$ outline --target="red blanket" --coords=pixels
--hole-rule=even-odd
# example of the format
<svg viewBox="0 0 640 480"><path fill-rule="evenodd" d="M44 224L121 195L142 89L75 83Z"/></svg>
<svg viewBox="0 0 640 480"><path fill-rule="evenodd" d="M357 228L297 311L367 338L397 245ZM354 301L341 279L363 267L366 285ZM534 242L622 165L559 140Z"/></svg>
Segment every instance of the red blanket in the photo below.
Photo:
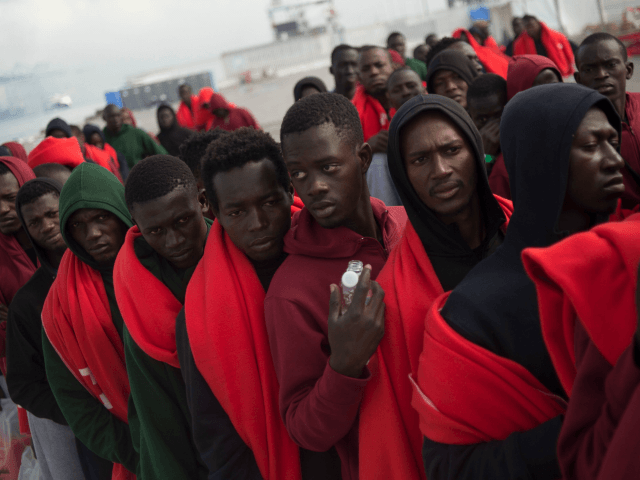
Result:
<svg viewBox="0 0 640 480"><path fill-rule="evenodd" d="M195 121L195 112L197 112L199 106L198 101L198 97L192 94L191 99L191 109L183 102L181 102L177 112L176 113L176 117L178 124L186 128L194 129L196 128Z"/></svg>
<svg viewBox="0 0 640 480"><path fill-rule="evenodd" d="M360 411L359 443L360 455L360 480L383 478L424 479L425 475L421 453L422 445L418 412L411 407L412 390L409 375L416 376L423 343L424 321L433 302L444 292L431 264L420 239L411 224L407 222L404 236L398 247L392 251L377 280L385 291L385 334L376 354L369 363L371 378L366 388ZM512 202L496 197L507 219L502 229L506 229L513 210Z"/></svg>
<svg viewBox="0 0 640 480"><path fill-rule="evenodd" d="M154 359L168 364L176 368L180 368L177 356L177 350L175 336L175 320L183 306L159 279L140 263L134 251L134 240L142 235L136 225L128 231L123 245L118 255L113 271L115 293L120 311L128 330L136 344L148 355ZM145 299L145 303L140 303L140 298ZM153 309L147 306L153 304Z"/></svg>
<svg viewBox="0 0 640 480"><path fill-rule="evenodd" d="M58 270L58 275L45 301L42 313L43 327L51 344L65 364L78 381L116 417L123 422L127 422L127 406L130 390L125 364L123 343L113 322L106 292L100 273L84 263L69 250L64 255ZM114 464L112 479L132 479L136 477L126 470L122 465Z"/></svg>
<svg viewBox="0 0 640 480"><path fill-rule="evenodd" d="M121 183L124 183L119 168L119 163L117 159L117 155L110 155L106 149L107 144L105 144L105 151L85 142L85 153L86 157L95 163L104 167L116 176Z"/></svg>
<svg viewBox="0 0 640 480"><path fill-rule="evenodd" d="M547 52L547 56L556 64L563 77L570 76L574 71L574 57L572 48L566 37L562 33L552 30L544 22L539 22L542 28L541 37L541 41ZM537 54L534 39L524 32L514 42L514 55L533 54Z"/></svg>
<svg viewBox="0 0 640 480"><path fill-rule="evenodd" d="M395 111L390 111L388 116L386 111L379 101L367 93L365 89L362 85L358 85L355 92L352 102L358 111L364 134L364 140L367 141L382 130L388 130L390 123L389 117L394 115Z"/></svg>
<svg viewBox="0 0 640 480"><path fill-rule="evenodd" d="M262 476L267 480L300 479L299 449L290 438L280 415L278 401L278 383L271 355L264 317L265 292L249 260L233 243L216 220L211 228L205 248L204 256L194 272L187 291L185 305L186 326L195 362L210 388L227 413L240 436L253 452ZM297 203L292 212L301 209L301 203Z"/></svg>
<svg viewBox="0 0 640 480"><path fill-rule="evenodd" d="M529 430L565 412L566 403L560 398L554 396L534 376L521 365L486 350L462 337L450 328L440 313L448 297L448 293L440 297L432 306L426 320L423 351L420 356L417 380L415 385L412 404L420 416L420 429L425 436L436 442L459 445L466 445L504 439L513 432Z"/></svg>
<svg viewBox="0 0 640 480"><path fill-rule="evenodd" d="M536 285L541 323L544 339L561 382L567 393L571 394L576 374L574 340L575 323L578 318L603 357L614 366L621 354L630 344L637 325L635 299L638 266L640 262L640 214L635 214L624 221L600 225L587 232L575 235L548 248L531 248L523 251L523 261L525 269Z"/></svg>
<svg viewBox="0 0 640 480"><path fill-rule="evenodd" d="M507 74L509 57L502 53L497 49L497 45L494 40L490 37L491 41L488 42L488 46L484 46L478 43L471 33L465 29L459 28L453 32L452 36L455 38L461 38L462 34L464 34L475 51L480 61L488 73L492 73L500 75L505 79L507 78ZM494 44L496 48L491 48Z"/></svg>

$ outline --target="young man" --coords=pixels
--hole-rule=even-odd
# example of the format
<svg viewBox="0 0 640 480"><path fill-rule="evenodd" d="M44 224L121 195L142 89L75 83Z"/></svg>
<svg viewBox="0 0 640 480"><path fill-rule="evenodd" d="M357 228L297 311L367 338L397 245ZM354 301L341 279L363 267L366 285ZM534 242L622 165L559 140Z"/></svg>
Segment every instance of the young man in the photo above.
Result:
<svg viewBox="0 0 640 480"><path fill-rule="evenodd" d="M251 127L259 131L260 126L249 111L231 104L220 94L214 92L209 99L209 106L212 116L207 123L206 130L220 128L224 130L231 131L244 127Z"/></svg>
<svg viewBox="0 0 640 480"><path fill-rule="evenodd" d="M181 100L176 116L178 124L183 127L195 130L195 114L198 109L198 97L193 94L191 85L185 83L179 86L178 93Z"/></svg>
<svg viewBox="0 0 640 480"><path fill-rule="evenodd" d="M570 75L574 72L574 56L572 48L566 37L561 33L550 29L547 25L531 15L524 15L522 19L524 23L525 31L514 42L513 51L514 55L535 54L550 58L557 66L562 76L566 77Z"/></svg>
<svg viewBox="0 0 640 480"><path fill-rule="evenodd" d="M352 101L358 111L364 135L364 140L369 143L374 153L387 153L388 128L390 119L390 109L386 93L386 85L393 68L389 52L385 48L374 46L365 46L360 49L358 60L358 76L360 83L357 88Z"/></svg>
<svg viewBox="0 0 640 480"><path fill-rule="evenodd" d="M63 480L84 477L74 435L59 408L47 379L42 348L42 309L45 299L56 276L58 265L67 247L60 233L58 207L61 184L47 178L30 180L21 187L16 198L16 213L37 254L40 266L28 282L16 293L9 309L7 328L7 386L12 400L27 410L32 441L43 477L48 480Z"/></svg>
<svg viewBox="0 0 640 480"><path fill-rule="evenodd" d="M500 123L503 111L507 101L507 82L500 76L493 74L485 74L475 79L469 88L467 95L469 113L482 138L486 160L486 166L489 177L489 184L493 193L507 199L511 199L508 178L500 146Z"/></svg>
<svg viewBox="0 0 640 480"><path fill-rule="evenodd" d="M334 77L335 83L335 87L333 92L344 96L350 100L354 97L358 80L357 74L358 62L358 50L348 45L342 44L334 48L331 55L331 63L330 72Z"/></svg>
<svg viewBox="0 0 640 480"><path fill-rule="evenodd" d="M271 349L280 387L280 411L290 436L300 447L319 452L326 451L335 446L342 463L342 479L358 479L358 414L364 389L370 377L366 364L375 351L384 331L384 294L374 279L384 264L389 253L400 240L406 217L403 207L385 207L381 201L370 197L365 179L372 155L372 148L364 141L357 111L345 98L334 94L317 94L295 103L285 115L281 129L281 140L285 162L295 188L305 205L285 239L285 250L289 255L274 277L265 300L265 316ZM344 315L339 315L340 295L337 285L351 260L360 260L365 265L353 301ZM365 298L370 288L373 292L370 302L365 306Z"/></svg>
<svg viewBox="0 0 640 480"><path fill-rule="evenodd" d="M631 209L640 203L640 119L640 93L626 93L626 82L632 78L634 67L632 62L628 61L626 46L614 36L604 33L597 33L586 38L580 46L576 58L578 70L574 75L577 82L598 91L611 100L622 121L621 154L627 164L623 172L625 179L625 192L622 198L623 207Z"/></svg>
<svg viewBox="0 0 640 480"><path fill-rule="evenodd" d="M120 175L125 182L128 175L129 169L125 155L116 151L110 144L106 142L103 130L96 126L91 124L86 124L82 130L86 143L104 151L113 158L116 158L119 166Z"/></svg>
<svg viewBox="0 0 640 480"><path fill-rule="evenodd" d="M71 169L65 166L55 163L47 163L34 167L33 171L37 179L44 177L57 181L60 185L64 185L68 179L71 173Z"/></svg>
<svg viewBox="0 0 640 480"><path fill-rule="evenodd" d="M466 42L461 38L444 37L430 50L427 56L427 66L429 66L436 55L447 49L456 50L464 54L472 63L479 76L484 72L484 67L480 62L478 55L470 44Z"/></svg>
<svg viewBox="0 0 640 480"><path fill-rule="evenodd" d="M470 31L460 28L453 32L452 37L459 38L464 42L453 44L448 48L459 49L465 54L469 45L475 53L476 57L482 65L487 73L494 73L506 78L509 58L501 52L495 40L489 35L488 26L484 26L481 30L474 26ZM481 37L484 39L481 43L479 40L480 36L476 36L482 31Z"/></svg>
<svg viewBox="0 0 640 480"><path fill-rule="evenodd" d="M411 223L407 224L402 241L392 253L377 280L385 292L385 333L376 355L369 365L372 377L366 388L360 414L360 479L388 478L425 479L421 452L422 444L418 415L411 405L412 391L409 375L415 378L423 341L424 317L439 295L456 287L473 267L494 252L502 242L512 208L510 202L492 195L487 180L481 135L464 109L452 100L438 96L423 96L411 100L394 115L390 130L390 169Z"/></svg>
<svg viewBox="0 0 640 480"><path fill-rule="evenodd" d="M459 103L463 108L467 109L467 93L469 86L478 75L476 70L470 60L462 53L451 49L447 49L434 57L429 66L429 70L427 78L427 92L447 97Z"/></svg>
<svg viewBox="0 0 640 480"><path fill-rule="evenodd" d="M518 93L533 87L546 84L563 82L562 75L553 61L549 58L538 55L520 55L514 57L510 60L507 78L507 100L511 99Z"/></svg>
<svg viewBox="0 0 640 480"><path fill-rule="evenodd" d="M418 44L414 49L413 54L413 58L420 61L424 63L425 67L425 71L426 70L426 66L427 56L431 48L429 45L423 44ZM425 79L426 81L426 76Z"/></svg>
<svg viewBox="0 0 640 480"><path fill-rule="evenodd" d="M179 125L177 121L175 112L171 106L166 104L162 104L157 108L156 115L157 120L160 131L157 136L161 144L171 156L178 156L181 144L193 135L194 131Z"/></svg>
<svg viewBox="0 0 640 480"><path fill-rule="evenodd" d="M565 393L557 376L542 336L535 289L522 267L521 252L527 246L547 246L570 234L586 230L615 210L618 199L624 190L621 171L624 163L617 151L620 128L619 118L606 97L579 85L544 85L518 94L507 106L502 119L501 145L510 177L515 209L503 244L496 253L476 266L452 292L439 298L427 314L424 348L420 357L413 404L420 414L421 429L425 437L423 452L427 478L435 480L454 477L458 479L519 478L560 479L556 445L565 410Z"/></svg>
<svg viewBox="0 0 640 480"><path fill-rule="evenodd" d="M283 252L283 239L290 226L292 212L299 209L299 204L292 208L292 187L279 147L267 133L250 129L242 129L223 136L209 148L203 160L202 171L209 199L217 219L208 238L204 256L193 276L186 297L185 308L177 318L176 335L181 371L185 381L195 443L209 471L209 478L265 479L270 480L303 478L332 479L339 470L334 459L319 456L313 452L300 451L290 439L280 417L278 406L278 384L270 353L264 316L264 298L274 273L288 255Z"/></svg>
<svg viewBox="0 0 640 480"><path fill-rule="evenodd" d="M184 383L180 372L175 343L175 318L182 308L188 283L203 253L210 224L202 214L209 209L204 193L198 193L194 176L185 163L172 156L152 156L139 162L130 172L125 189L125 199L135 225L129 230L115 263L113 276L115 295L124 321L123 338L127 371L131 388L128 416L133 440L133 445L140 457L137 476L148 480L168 478L206 479L206 472L192 439Z"/></svg>
<svg viewBox="0 0 640 480"><path fill-rule="evenodd" d="M124 123L121 110L115 105L110 104L103 110L103 118L106 124L103 130L106 142L110 144L115 150L124 154L129 168L131 168L142 159L152 155L161 154L167 154L166 150L152 139L149 135L142 130L130 125Z"/></svg>
<svg viewBox="0 0 640 480"><path fill-rule="evenodd" d="M407 58L406 53L406 39L404 35L398 32L392 32L387 39L387 48L396 51L402 58L407 66L417 73L422 82L426 80L427 70L426 65L424 62L411 58Z"/></svg>
<svg viewBox="0 0 640 480"><path fill-rule="evenodd" d="M133 225L125 202L123 185L106 169L90 163L83 163L72 172L60 195L59 212L61 234L68 248L58 268L58 274L45 301L42 313L43 327L43 349L47 378L62 413L77 438L99 456L114 463L113 478L132 478L138 467L139 456L134 449L130 429L127 423L127 405L129 398L129 384L126 370L122 337L123 321L116 301L112 275L115 259L124 242L126 231Z"/></svg>
<svg viewBox="0 0 640 480"><path fill-rule="evenodd" d="M389 101L391 108L397 111L405 102L418 95L424 95L426 91L418 74L412 69L406 66L394 71L389 77L387 81L386 95Z"/></svg>

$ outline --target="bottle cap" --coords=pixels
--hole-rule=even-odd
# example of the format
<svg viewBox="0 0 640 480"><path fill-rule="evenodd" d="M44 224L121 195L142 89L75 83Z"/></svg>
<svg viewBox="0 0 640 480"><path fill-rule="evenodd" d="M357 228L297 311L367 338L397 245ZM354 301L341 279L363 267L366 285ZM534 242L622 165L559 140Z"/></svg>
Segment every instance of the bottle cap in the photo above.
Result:
<svg viewBox="0 0 640 480"><path fill-rule="evenodd" d="M348 271L343 274L342 279L341 281L343 286L350 288L352 288L356 286L358 282L359 278L359 276L356 272L352 271Z"/></svg>

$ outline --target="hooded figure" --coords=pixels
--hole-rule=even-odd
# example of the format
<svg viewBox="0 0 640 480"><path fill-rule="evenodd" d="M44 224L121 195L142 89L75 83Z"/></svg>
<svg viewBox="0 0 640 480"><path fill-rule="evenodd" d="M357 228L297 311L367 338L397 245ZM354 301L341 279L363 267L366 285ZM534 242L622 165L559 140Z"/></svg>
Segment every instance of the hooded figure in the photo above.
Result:
<svg viewBox="0 0 640 480"><path fill-rule="evenodd" d="M210 87L204 87L199 91L197 103L196 102L197 107L194 111L194 121L196 130L201 131L206 129L208 123L211 119L212 115L209 103L214 92L214 90Z"/></svg>
<svg viewBox="0 0 640 480"><path fill-rule="evenodd" d="M50 136L53 130L59 130L65 133L66 138L72 137L73 135L68 123L63 120L59 118L53 118L48 124L45 130L45 137Z"/></svg>
<svg viewBox="0 0 640 480"><path fill-rule="evenodd" d="M5 147L11 152L11 156L18 158L26 163L28 159L27 153L25 149L20 143L14 142L7 142L1 145Z"/></svg>
<svg viewBox="0 0 640 480"><path fill-rule="evenodd" d="M219 93L213 93L210 98L209 103L209 108L212 114L207 124L206 130L218 128L229 131L233 131L243 127L252 127L259 131L260 126L248 110L232 105ZM225 116L218 116L223 109L227 112Z"/></svg>
<svg viewBox="0 0 640 480"><path fill-rule="evenodd" d="M559 81L562 82L562 75L553 61L546 57L538 55L519 55L513 57L509 62L507 78L507 100L511 99L518 93L532 88L537 76L545 69L549 69L556 73Z"/></svg>
<svg viewBox="0 0 640 480"><path fill-rule="evenodd" d="M433 77L438 71L443 70L453 71L468 84L469 86L478 75L478 73L473 64L463 53L456 50L446 49L435 56L431 61L428 67L427 81L427 91L431 94L435 93L433 82Z"/></svg>
<svg viewBox="0 0 640 480"><path fill-rule="evenodd" d="M157 137L161 144L167 151L169 155L178 157L180 153L180 145L194 133L194 131L180 126L177 121L175 112L172 107L166 104L163 104L158 107L156 114L160 130ZM164 126L160 119L160 115L163 110L170 112L172 119L170 126Z"/></svg>
<svg viewBox="0 0 640 480"><path fill-rule="evenodd" d="M326 93L327 91L326 85L324 83L320 78L316 77L305 77L296 83L294 87L294 101L297 101L303 98L303 90L307 87L311 87L316 89L318 93Z"/></svg>
<svg viewBox="0 0 640 480"><path fill-rule="evenodd" d="M68 220L79 209L99 209L108 211L121 222L123 228L130 228L133 224L125 202L124 187L115 176L100 166L84 163L75 169L62 189L59 206L61 233L68 247L59 267L58 274L43 307L43 347L47 377L57 402L74 433L83 443L98 455L114 463L113 478L133 478L139 458L134 449L127 421L127 405L130 390L125 365L122 338L123 321L116 301L113 283L113 265L101 265L73 239L68 230Z"/></svg>
<svg viewBox="0 0 640 480"><path fill-rule="evenodd" d="M520 478L557 479L561 476L556 455L556 444L565 408L565 395L542 337L535 287L526 275L520 257L525 247L551 245L568 234L557 230L557 224L565 201L573 136L589 110L596 106L603 110L612 126L620 133L620 120L611 103L603 95L578 85L542 85L519 94L506 106L501 122L501 144L509 175L515 209L504 242L494 255L477 265L451 293L438 298L427 316L423 351L420 358L413 405L419 411L421 431L426 436L423 451L427 475L429 479L449 478L450 472L457 472L456 478Z"/></svg>

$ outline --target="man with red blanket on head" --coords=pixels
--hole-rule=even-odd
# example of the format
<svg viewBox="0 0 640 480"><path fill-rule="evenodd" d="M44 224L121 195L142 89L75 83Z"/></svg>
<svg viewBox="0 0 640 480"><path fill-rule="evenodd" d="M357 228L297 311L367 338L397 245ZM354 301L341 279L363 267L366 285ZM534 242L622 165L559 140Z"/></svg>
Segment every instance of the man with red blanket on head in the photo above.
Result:
<svg viewBox="0 0 640 480"><path fill-rule="evenodd" d="M452 35L453 38L460 38L469 43L476 53L480 62L481 62L487 73L494 73L499 75L506 79L508 67L509 58L500 51L494 39L490 36L486 37L484 44L479 43L474 35L469 31L461 28L454 31Z"/></svg>
<svg viewBox="0 0 640 480"><path fill-rule="evenodd" d="M542 331L556 370L570 401L559 439L558 454L564 480L624 480L637 478L640 467L640 459L637 454L640 443L640 354L640 319L638 312L640 297L638 282L640 215L634 215L627 220L598 226L588 232L573 236L551 247L543 249L528 249L523 252L524 266L537 288Z"/></svg>
<svg viewBox="0 0 640 480"><path fill-rule="evenodd" d="M127 415L130 388L126 370L122 336L123 322L113 289L113 266L128 229L133 225L124 199L124 187L113 174L95 164L83 163L74 170L61 191L59 203L60 230L68 248L58 268L57 276L45 301L42 313L43 329L43 351L48 382L65 418L77 438L97 455L114 463L112 479L133 479L138 466L139 457L133 446Z"/></svg>
<svg viewBox="0 0 640 480"><path fill-rule="evenodd" d="M204 193L198 192L194 177L187 165L178 158L166 155L156 155L143 160L132 168L125 187L125 199L135 225L128 232L114 266L114 288L118 305L124 321L123 338L127 371L131 388L128 416L134 447L140 456L138 476L148 480L169 478L182 479L206 479L206 469L200 458L192 437L184 383L181 375L176 351L175 320L184 303L186 288L197 264L202 256L211 221L206 221L202 213L209 210Z"/></svg>
<svg viewBox="0 0 640 480"><path fill-rule="evenodd" d="M612 213L623 190L621 169L625 163L616 151L620 132L619 118L610 102L600 94L579 85L542 85L519 94L506 105L501 124L501 145L511 182L511 190L515 208L503 244L493 255L479 263L450 294L445 294L434 302L426 318L423 350L420 357L413 402L420 415L420 428L424 435L423 456L428 480L518 478L556 480L561 477L556 446L565 410L566 394L557 375L542 336L535 287L525 273L520 257L523 249L532 246L548 246L569 235L586 230Z"/></svg>
<svg viewBox="0 0 640 480"><path fill-rule="evenodd" d="M409 218L402 241L392 253L377 280L385 292L385 334L374 357L369 364L371 379L366 388L360 414L360 479L392 478L405 479L425 479L421 452L422 444L418 413L411 406L412 386L408 375L416 376L427 311L439 295L456 287L473 267L496 250L503 240L512 208L511 202L493 195L490 190L486 173L482 138L469 115L456 101L440 96L430 95L415 98L406 103L395 115L390 128L390 171Z"/></svg>
<svg viewBox="0 0 640 480"><path fill-rule="evenodd" d="M300 451L289 437L278 411L278 383L270 353L264 317L264 297L274 273L288 255L283 252L283 239L290 226L292 213L301 209L301 202L296 198L278 145L268 134L252 129L242 129L223 136L209 148L203 160L202 171L208 196L217 217L208 238L203 259L197 267L187 291L185 307L178 317L176 327L177 348L191 416L194 441L209 471L209 478L263 479L332 479L340 464L314 452Z"/></svg>
<svg viewBox="0 0 640 480"><path fill-rule="evenodd" d="M208 122L212 119L212 115L209 102L215 91L210 87L203 87L199 92L197 100L197 107L194 111L194 121L196 130L201 131L206 130Z"/></svg>
<svg viewBox="0 0 640 480"><path fill-rule="evenodd" d="M212 116L207 123L206 130L220 128L227 131L233 131L243 127L252 127L259 131L260 126L248 110L232 105L220 94L214 92L209 99L209 106Z"/></svg>
<svg viewBox="0 0 640 480"><path fill-rule="evenodd" d="M179 125L183 127L195 130L196 129L195 116L198 110L198 97L193 94L191 85L185 83L179 86L178 93L181 100L176 116Z"/></svg>
<svg viewBox="0 0 640 480"><path fill-rule="evenodd" d="M26 163L28 161L28 157L25 149L20 143L14 142L5 142L2 146L6 147L11 152L11 156L18 158Z"/></svg>
<svg viewBox="0 0 640 480"><path fill-rule="evenodd" d="M525 30L514 42L513 51L514 55L532 54L536 54L550 58L555 63L563 77L571 75L574 71L574 55L571 45L565 36L561 33L550 29L547 25L531 15L526 15L522 17L525 26Z"/></svg>
<svg viewBox="0 0 640 480"><path fill-rule="evenodd" d="M383 267L389 254L400 241L406 220L405 208L388 206L369 195L366 176L372 157L371 147L364 141L358 112L346 98L336 94L316 94L296 102L285 115L281 129L281 141L285 162L295 188L305 205L285 238L285 250L289 255L273 278L265 302L265 315L273 359L280 386L280 411L290 436L300 447L319 452L335 449L340 457L343 480L357 480L359 476L359 407L371 373L365 365L375 352L384 332L384 293L374 279ZM351 304L341 316L339 283L351 260L360 260L364 267ZM369 288L373 291L370 301L365 303Z"/></svg>

